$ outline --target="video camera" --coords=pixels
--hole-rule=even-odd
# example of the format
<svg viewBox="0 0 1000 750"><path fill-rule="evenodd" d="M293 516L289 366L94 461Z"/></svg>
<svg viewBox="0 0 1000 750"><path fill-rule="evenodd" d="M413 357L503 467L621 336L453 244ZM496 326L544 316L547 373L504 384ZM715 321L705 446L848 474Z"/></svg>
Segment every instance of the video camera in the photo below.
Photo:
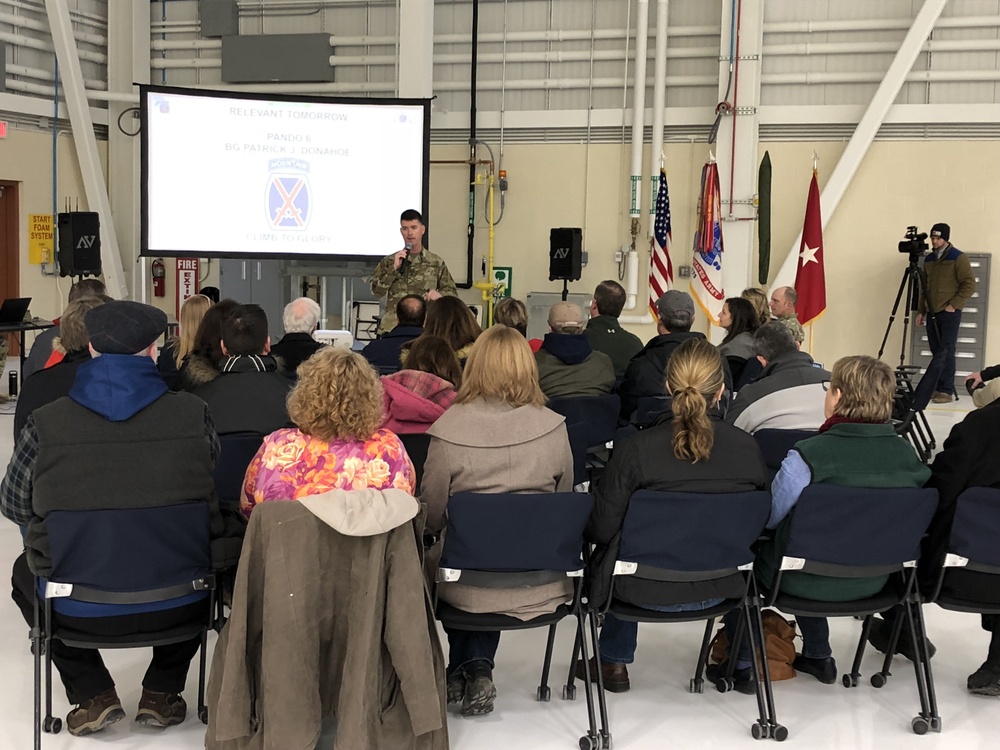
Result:
<svg viewBox="0 0 1000 750"><path fill-rule="evenodd" d="M928 251L929 247L927 242L928 234L918 232L918 226L908 226L904 240L898 243L898 252L913 255L918 255Z"/></svg>

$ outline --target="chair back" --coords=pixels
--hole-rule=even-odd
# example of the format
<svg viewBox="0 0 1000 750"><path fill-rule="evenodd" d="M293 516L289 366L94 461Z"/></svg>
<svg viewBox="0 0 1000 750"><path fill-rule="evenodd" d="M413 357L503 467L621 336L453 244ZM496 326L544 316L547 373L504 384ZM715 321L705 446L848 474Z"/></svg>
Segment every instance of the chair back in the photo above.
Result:
<svg viewBox="0 0 1000 750"><path fill-rule="evenodd" d="M948 553L968 561L961 566L987 572L1000 573L1000 546L997 542L1000 537L1000 489L988 487L972 487L962 492L958 498L948 546Z"/></svg>
<svg viewBox="0 0 1000 750"><path fill-rule="evenodd" d="M739 382L740 377L747 362L746 358L733 355L726 355L725 358L730 370L734 384Z"/></svg>
<svg viewBox="0 0 1000 750"><path fill-rule="evenodd" d="M567 429L580 435L587 448L599 446L613 439L617 428L620 409L620 397L616 394L604 394L606 395L583 397L561 397L551 399L547 407L566 418Z"/></svg>
<svg viewBox="0 0 1000 750"><path fill-rule="evenodd" d="M752 546L767 523L771 507L770 493L759 491L722 494L667 492L641 490L631 496L621 534L618 561L656 568L664 571L705 572L733 571L752 562L754 558Z"/></svg>
<svg viewBox="0 0 1000 750"><path fill-rule="evenodd" d="M215 483L215 491L221 505L225 508L238 510L247 468L263 442L263 435L253 432L238 432L219 435L220 455L213 472Z"/></svg>
<svg viewBox="0 0 1000 750"><path fill-rule="evenodd" d="M145 508L68 511L53 511L46 516L46 528L51 549L52 573L47 579L54 583L66 583L108 594L84 599L88 601L107 604L158 601L176 598L185 587L188 594L194 593L191 582L211 577L210 514L208 503L192 502L179 505Z"/></svg>
<svg viewBox="0 0 1000 750"><path fill-rule="evenodd" d="M400 434L398 435L414 467L415 473L416 486L419 488L431 438L426 434L422 433L420 434Z"/></svg>
<svg viewBox="0 0 1000 750"><path fill-rule="evenodd" d="M448 503L448 524L440 564L440 568L505 572L528 571L555 571L572 572L582 569L583 532L590 514L593 499L586 493L489 494L465 492L450 496Z"/></svg>
<svg viewBox="0 0 1000 750"><path fill-rule="evenodd" d="M760 449L766 465L768 481L772 480L780 469L782 462L789 452L799 441L813 437L818 433L814 430L784 429L761 429L752 434Z"/></svg>
<svg viewBox="0 0 1000 750"><path fill-rule="evenodd" d="M897 570L919 559L921 541L932 520L938 501L938 490L915 488L859 488L817 483L805 487L793 511L782 568L803 570L839 577L863 577L886 574ZM788 568L791 558L808 562L804 567L795 562L793 568Z"/></svg>

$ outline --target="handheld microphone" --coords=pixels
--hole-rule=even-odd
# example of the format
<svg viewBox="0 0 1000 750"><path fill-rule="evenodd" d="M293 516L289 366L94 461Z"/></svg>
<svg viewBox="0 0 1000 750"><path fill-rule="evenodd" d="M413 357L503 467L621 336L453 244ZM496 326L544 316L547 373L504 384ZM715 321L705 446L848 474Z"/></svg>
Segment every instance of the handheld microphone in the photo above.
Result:
<svg viewBox="0 0 1000 750"><path fill-rule="evenodd" d="M401 261L399 269L401 271L405 270L408 266L410 262L409 258L413 245L408 242L404 244L404 249L406 253L406 257Z"/></svg>

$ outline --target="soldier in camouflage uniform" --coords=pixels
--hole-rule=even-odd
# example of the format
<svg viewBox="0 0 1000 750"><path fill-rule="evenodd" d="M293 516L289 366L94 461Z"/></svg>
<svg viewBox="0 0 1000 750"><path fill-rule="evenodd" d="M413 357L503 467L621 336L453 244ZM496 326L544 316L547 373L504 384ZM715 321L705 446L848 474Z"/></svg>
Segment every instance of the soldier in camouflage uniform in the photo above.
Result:
<svg viewBox="0 0 1000 750"><path fill-rule="evenodd" d="M400 231L405 243L408 247L382 259L376 267L371 279L371 288L374 295L387 295L386 312L379 325L379 332L384 333L393 329L397 323L395 311L398 301L408 294L422 296L429 301L444 295L457 296L457 287L443 259L439 256L425 249L422 242L425 230L421 214L415 210L411 209L403 212L400 219Z"/></svg>

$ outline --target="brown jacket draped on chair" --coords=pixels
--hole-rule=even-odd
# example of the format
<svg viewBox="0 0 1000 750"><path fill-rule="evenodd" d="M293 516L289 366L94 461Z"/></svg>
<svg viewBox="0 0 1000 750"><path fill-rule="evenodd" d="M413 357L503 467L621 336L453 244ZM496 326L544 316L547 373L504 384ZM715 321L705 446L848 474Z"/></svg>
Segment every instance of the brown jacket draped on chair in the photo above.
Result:
<svg viewBox="0 0 1000 750"><path fill-rule="evenodd" d="M424 583L413 524L419 508L415 499L399 490L332 491L293 502L264 503L251 514L234 591L232 613L216 647L208 690L209 724L205 746L210 750L314 750L321 733L322 718L337 717L336 750L407 748L414 750L445 750L448 746L442 656Z"/></svg>

